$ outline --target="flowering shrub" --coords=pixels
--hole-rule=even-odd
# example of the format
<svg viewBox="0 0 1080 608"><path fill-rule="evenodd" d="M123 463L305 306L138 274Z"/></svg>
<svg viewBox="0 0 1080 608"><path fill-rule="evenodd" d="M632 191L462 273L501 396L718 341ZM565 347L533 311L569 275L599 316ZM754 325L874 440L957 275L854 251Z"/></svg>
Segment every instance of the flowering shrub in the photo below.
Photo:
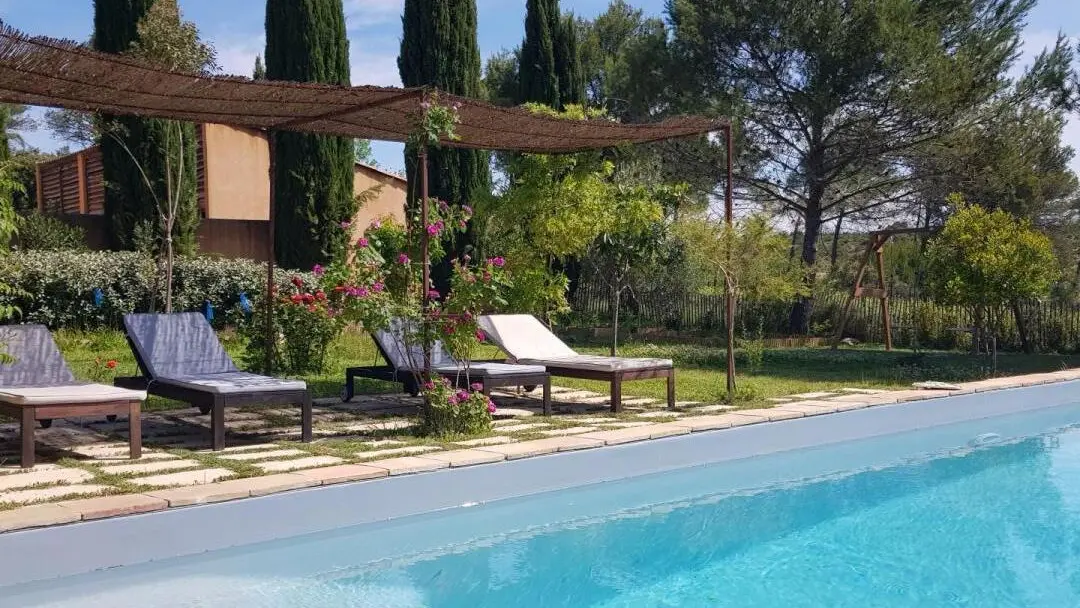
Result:
<svg viewBox="0 0 1080 608"><path fill-rule="evenodd" d="M116 373L117 361L112 359L104 360L100 358L95 358L94 363L88 370L87 375L92 382L100 384L111 384Z"/></svg>
<svg viewBox="0 0 1080 608"><path fill-rule="evenodd" d="M459 435L472 435L490 432L492 420L491 414L497 411L494 403L480 391L480 385L472 385L469 389L456 389L449 380L439 377L425 383L422 388L428 404L424 420L424 428L425 434L441 437Z"/></svg>

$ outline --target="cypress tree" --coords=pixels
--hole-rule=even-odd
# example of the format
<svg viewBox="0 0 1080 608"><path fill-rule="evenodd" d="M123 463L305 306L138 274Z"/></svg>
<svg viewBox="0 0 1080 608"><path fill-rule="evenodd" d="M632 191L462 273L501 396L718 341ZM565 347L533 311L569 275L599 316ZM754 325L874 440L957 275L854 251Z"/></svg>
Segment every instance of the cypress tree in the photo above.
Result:
<svg viewBox="0 0 1080 608"><path fill-rule="evenodd" d="M326 263L343 252L348 234L339 225L355 216L356 205L353 190L353 142L347 138L284 132L273 134L276 142L276 196L273 202L276 214L276 255L278 263L287 268L310 268L315 264ZM346 85L350 84L348 46L342 0L267 0L265 65L267 79Z"/></svg>
<svg viewBox="0 0 1080 608"><path fill-rule="evenodd" d="M556 71L555 38L559 22L559 14L558 0L527 0L525 24L525 37L521 51L519 71L519 103L530 102L542 103L554 108L560 108L558 75Z"/></svg>
<svg viewBox="0 0 1080 608"><path fill-rule="evenodd" d="M477 38L477 16L475 0L406 0L403 15L403 35L398 64L402 82L406 87L433 86L448 93L477 98L481 95L481 61ZM490 191L489 156L485 151L438 148L429 151L429 195L454 204L468 204ZM469 249L474 244L474 234L467 234L462 238L446 245L447 257L432 270L437 289L445 290L449 279L449 261ZM409 145L405 152L410 205L417 205L420 194L416 150Z"/></svg>
<svg viewBox="0 0 1080 608"><path fill-rule="evenodd" d="M556 69L559 85L559 100L562 108L572 104L583 105L585 94L584 90L585 86L582 68L576 19L572 14L562 18L557 33L555 51Z"/></svg>
<svg viewBox="0 0 1080 608"><path fill-rule="evenodd" d="M253 70L252 79L257 80L266 79L266 69L261 55L257 55L254 66Z"/></svg>
<svg viewBox="0 0 1080 608"><path fill-rule="evenodd" d="M130 249L140 244L135 239L136 229L141 225L155 230L160 226L157 204L134 164L137 160L153 186L159 199L166 202L166 162L178 167L181 151L177 143L176 129L165 120L102 116L112 135L102 137L100 143L106 192L104 210L109 229L110 245L115 249ZM154 4L154 0L95 0L93 44L96 50L112 53L129 53L139 40L139 25ZM197 245L198 206L196 190L195 133L193 125L184 125L184 173L181 186L183 192L173 236L175 250L179 253L192 253Z"/></svg>

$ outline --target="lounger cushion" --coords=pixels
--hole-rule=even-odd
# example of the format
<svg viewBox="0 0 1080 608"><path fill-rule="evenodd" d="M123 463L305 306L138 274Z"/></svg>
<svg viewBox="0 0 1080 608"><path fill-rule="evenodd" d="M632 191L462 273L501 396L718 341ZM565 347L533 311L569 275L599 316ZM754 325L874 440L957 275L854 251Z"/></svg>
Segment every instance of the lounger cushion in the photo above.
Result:
<svg viewBox="0 0 1080 608"><path fill-rule="evenodd" d="M147 395L145 391L138 391L98 384L71 384L73 385L38 387L24 387L18 388L6 387L0 388L0 401L17 405L46 405L89 404L116 401L144 401Z"/></svg>
<svg viewBox="0 0 1080 608"><path fill-rule="evenodd" d="M495 377L509 375L515 375L532 373L541 374L546 372L545 366L539 365L522 365L484 362L479 364L475 362L470 364L469 374L478 378L485 377ZM445 375L459 373L464 373L464 368L457 366L439 366L433 369L439 373Z"/></svg>
<svg viewBox="0 0 1080 608"><path fill-rule="evenodd" d="M251 392L300 391L307 389L305 381L281 379L243 372L230 372L218 374L190 375L155 379L155 382L220 394L253 393Z"/></svg>
<svg viewBox="0 0 1080 608"><path fill-rule="evenodd" d="M514 359L520 362L529 359L539 360L543 359L576 357L577 353L563 342L537 319L531 315L488 315L480 317L479 326L489 339Z"/></svg>
<svg viewBox="0 0 1080 608"><path fill-rule="evenodd" d="M0 351L6 354L10 360L0 363L0 386L5 388L18 387L41 387L57 385L75 385L79 384L57 347L48 329L42 325L11 325L0 327Z"/></svg>
<svg viewBox="0 0 1080 608"><path fill-rule="evenodd" d="M151 379L156 379L228 373L239 371L220 343L212 328L203 315L196 313L173 313L169 314L128 314L124 316L125 330Z"/></svg>
<svg viewBox="0 0 1080 608"><path fill-rule="evenodd" d="M423 347L419 344L406 344L406 322L401 319L393 319L387 329L373 332L373 337L383 353L388 357L390 363L395 369L405 371L423 368L424 360ZM441 342L436 341L431 350L431 362L434 367L456 367L457 363L446 351Z"/></svg>
<svg viewBox="0 0 1080 608"><path fill-rule="evenodd" d="M628 358L586 355L579 355L572 357L559 357L540 359L519 359L520 363L575 369L589 371L612 372L638 371L656 369L671 369L674 361L667 359Z"/></svg>

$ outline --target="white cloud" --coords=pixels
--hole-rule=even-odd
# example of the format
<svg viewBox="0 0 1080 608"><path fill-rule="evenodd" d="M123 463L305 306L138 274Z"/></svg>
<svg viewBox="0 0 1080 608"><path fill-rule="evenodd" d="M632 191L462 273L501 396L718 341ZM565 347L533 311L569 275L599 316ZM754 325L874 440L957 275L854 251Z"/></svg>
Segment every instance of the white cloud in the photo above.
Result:
<svg viewBox="0 0 1080 608"><path fill-rule="evenodd" d="M349 30L383 24L399 20L403 10L404 0L347 0L344 6L347 26Z"/></svg>
<svg viewBox="0 0 1080 608"><path fill-rule="evenodd" d="M218 62L223 73L251 77L256 56L263 55L265 48L265 35L258 35L245 38L240 38L220 40L215 40L214 42L218 57Z"/></svg>
<svg viewBox="0 0 1080 608"><path fill-rule="evenodd" d="M350 69L351 81L353 85L401 86L401 82L397 64L397 53L362 49L353 42L350 46Z"/></svg>

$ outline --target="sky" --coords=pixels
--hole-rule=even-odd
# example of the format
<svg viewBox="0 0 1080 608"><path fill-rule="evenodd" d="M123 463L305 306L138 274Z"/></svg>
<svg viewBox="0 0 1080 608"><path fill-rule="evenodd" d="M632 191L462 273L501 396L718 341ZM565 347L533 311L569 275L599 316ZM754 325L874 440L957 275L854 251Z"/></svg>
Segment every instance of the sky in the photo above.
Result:
<svg viewBox="0 0 1080 608"><path fill-rule="evenodd" d="M256 55L262 54L265 45L264 24L265 0L179 0L184 17L197 25L203 38L215 45L223 72L250 76ZM344 0L351 59L352 84L401 85L396 63L402 29L400 16L404 0ZM92 0L0 0L0 19L23 32L83 41L87 39L92 29ZM480 49L484 59L502 50L515 47L522 40L525 0L477 0ZM1030 16L1024 39L1024 62L1040 50L1053 43L1059 31L1075 39L1080 39L1080 0L1040 0ZM392 170L401 170L404 165L401 145L387 142L373 142L373 151L379 165ZM561 8L584 17L593 17L606 9L610 0L562 0ZM45 130L23 134L28 144L51 152L66 143L55 139ZM1079 152L1071 165L1080 174L1080 117L1075 117L1066 128L1065 140ZM654 16L662 14L665 0L630 0L631 4Z"/></svg>

